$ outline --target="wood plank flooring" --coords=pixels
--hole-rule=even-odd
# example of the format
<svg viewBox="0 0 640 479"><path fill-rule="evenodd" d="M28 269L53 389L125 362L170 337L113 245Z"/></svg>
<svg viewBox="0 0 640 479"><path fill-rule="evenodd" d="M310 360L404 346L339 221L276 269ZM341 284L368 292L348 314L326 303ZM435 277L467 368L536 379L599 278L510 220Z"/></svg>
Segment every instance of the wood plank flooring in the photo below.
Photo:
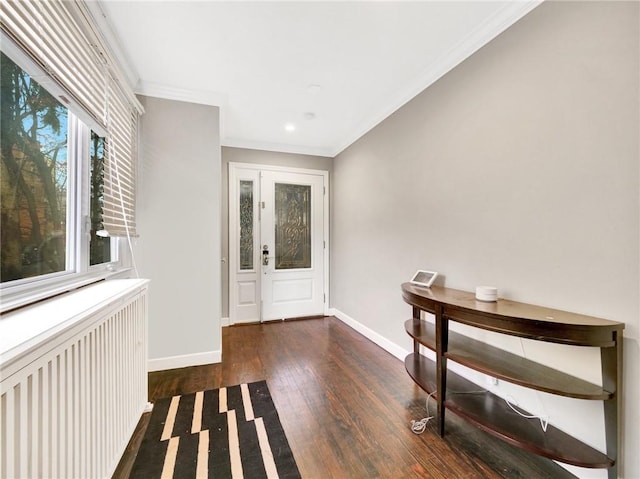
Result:
<svg viewBox="0 0 640 479"><path fill-rule="evenodd" d="M322 319L280 322L223 328L223 363L153 373L149 374L149 398L152 402L157 398L266 379L302 476L309 479L348 478L518 479L575 478L553 462L522 451L492 437L459 419L452 413L447 414L447 430L444 439L437 435L433 420L421 436L410 432L410 420L425 417L426 393L416 386L406 372L403 363L335 318ZM115 473L114 478L127 478L150 415L145 413ZM431 414L436 408L432 400L429 405Z"/></svg>

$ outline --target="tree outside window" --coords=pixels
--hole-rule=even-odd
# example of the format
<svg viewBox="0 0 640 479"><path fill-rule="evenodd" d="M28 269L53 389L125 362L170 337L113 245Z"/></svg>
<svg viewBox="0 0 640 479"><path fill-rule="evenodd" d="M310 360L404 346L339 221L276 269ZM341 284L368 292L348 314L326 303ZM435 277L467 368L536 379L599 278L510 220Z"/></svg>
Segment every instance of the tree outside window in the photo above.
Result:
<svg viewBox="0 0 640 479"><path fill-rule="evenodd" d="M101 137L96 133L92 131L90 143L90 216L91 220L90 243L90 265L93 265L110 262L111 258L111 241L109 237L103 236L104 231L103 218L104 194L105 146L105 139Z"/></svg>
<svg viewBox="0 0 640 479"><path fill-rule="evenodd" d="M86 271L88 267L111 262L115 258L111 238L106 237L103 224L104 182L106 140L93 130L89 138L89 128L80 122L69 121L72 116L69 110L9 57L1 52L0 178L0 263L0 284L67 271L72 263L77 271ZM68 224L80 223L80 215L88 215L90 220L89 258L74 258L75 252L70 250L71 238L67 228ZM80 175L70 176L69 164L80 166L82 171L89 171L89 211L80 212L80 199L70 197L70 191L82 191ZM77 153L69 157L68 140L70 128L75 128L73 137L84 138L89 142L87 159ZM67 218L69 211L76 211L77 218ZM76 232L76 241L83 241ZM70 206L70 201L77 205L75 209Z"/></svg>
<svg viewBox="0 0 640 479"><path fill-rule="evenodd" d="M1 239L0 258L1 262L0 277L2 283L66 270L67 246L67 193L68 167L67 128L68 110L8 57L1 53L1 96L0 141L1 159L0 172L1 212L0 223Z"/></svg>

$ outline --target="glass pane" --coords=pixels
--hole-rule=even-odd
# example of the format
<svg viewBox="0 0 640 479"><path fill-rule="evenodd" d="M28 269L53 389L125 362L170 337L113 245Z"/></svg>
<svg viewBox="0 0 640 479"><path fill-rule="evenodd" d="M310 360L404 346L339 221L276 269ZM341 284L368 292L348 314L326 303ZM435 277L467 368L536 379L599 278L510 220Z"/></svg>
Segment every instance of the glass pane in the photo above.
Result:
<svg viewBox="0 0 640 479"><path fill-rule="evenodd" d="M0 175L1 215L0 281L5 282L66 270L67 166L67 109L7 56L1 53L0 141L1 155Z"/></svg>
<svg viewBox="0 0 640 479"><path fill-rule="evenodd" d="M283 184L275 183L275 253L275 269L311 268L311 186L307 185Z"/></svg>
<svg viewBox="0 0 640 479"><path fill-rule="evenodd" d="M253 214L253 181L247 180L240 180L240 199L239 203L240 215L240 270L253 270L253 246L254 242L253 233L253 225L254 221Z"/></svg>
<svg viewBox="0 0 640 479"><path fill-rule="evenodd" d="M111 242L110 238L103 235L104 231L103 218L104 192L105 144L105 139L92 131L90 145L90 214L91 220L90 243L90 265L106 263L111 262Z"/></svg>

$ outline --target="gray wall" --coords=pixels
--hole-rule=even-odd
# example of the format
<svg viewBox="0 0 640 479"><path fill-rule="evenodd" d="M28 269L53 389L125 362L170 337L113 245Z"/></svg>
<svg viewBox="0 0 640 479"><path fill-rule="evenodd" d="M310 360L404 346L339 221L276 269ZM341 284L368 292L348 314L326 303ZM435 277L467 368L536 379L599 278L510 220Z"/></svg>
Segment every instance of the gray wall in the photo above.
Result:
<svg viewBox="0 0 640 479"><path fill-rule="evenodd" d="M221 307L219 295L211 293L220 291L220 182L221 160L219 126L219 109L215 107L148 97L140 97L146 111L141 119L140 142L141 146L138 203L138 226L139 238L135 239L134 251L140 276L150 278L149 359L164 368L176 367L183 360L192 364L218 361L221 350Z"/></svg>
<svg viewBox="0 0 640 479"><path fill-rule="evenodd" d="M285 153L229 147L222 147L222 257L226 259L222 264L222 317L229 318L229 278L228 259L229 255L228 214L228 166L230 162L258 164L329 171L331 177L332 162L331 158L316 156Z"/></svg>
<svg viewBox="0 0 640 479"><path fill-rule="evenodd" d="M496 285L502 297L626 322L625 359L624 478L640 478L640 414L638 334L640 297L639 84L639 4L635 2L546 2L426 90L333 160L331 295L333 307L396 344L411 349L402 324L412 311L401 299L400 286L419 268L440 271L448 287L472 291L478 285ZM524 390L508 391L516 400L550 416L551 422L604 449L602 404L595 401L571 401ZM599 358L595 351L491 337L504 349L525 350L528 356L594 381L600 381ZM604 471L577 470L581 477L606 477Z"/></svg>

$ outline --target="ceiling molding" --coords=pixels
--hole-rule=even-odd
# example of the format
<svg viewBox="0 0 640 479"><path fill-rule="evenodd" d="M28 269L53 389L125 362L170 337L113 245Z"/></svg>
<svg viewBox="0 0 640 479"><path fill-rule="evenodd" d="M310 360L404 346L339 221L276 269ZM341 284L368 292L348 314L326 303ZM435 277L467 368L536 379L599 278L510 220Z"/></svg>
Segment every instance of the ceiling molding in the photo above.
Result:
<svg viewBox="0 0 640 479"><path fill-rule="evenodd" d="M378 101L373 103L369 111L362 112L361 118L352 124L350 131L342 132L342 137L330 142L324 146L306 146L280 142L289 138L283 138L277 142L271 142L234 138L227 138L229 109L229 95L221 91L188 89L161 83L142 81L126 53L126 43L121 42L112 26L114 20L104 14L109 11L108 5L100 6L100 2L86 2L91 13L116 57L122 60L125 74L135 87L134 91L138 94L153 97L219 107L220 117L220 133L221 143L225 146L321 156L334 158L372 129L485 45L543 2L543 0L514 0L505 2L501 8L465 36L452 47L445 51L421 72L406 84L395 90L387 97L388 101Z"/></svg>
<svg viewBox="0 0 640 479"><path fill-rule="evenodd" d="M297 154L333 158L332 150L325 148L317 148L287 144L279 144L266 142L245 140L232 138L223 138L221 142L222 146L266 151Z"/></svg>
<svg viewBox="0 0 640 479"><path fill-rule="evenodd" d="M374 114L363 119L350 135L345 138L333 148L329 156L335 157L396 111L466 59L499 35L543 2L543 0L525 0L523 1L515 1L508 4L482 24L472 31L465 38L452 48L446 52L420 76L405 89L395 96L394 101L387 102L388 107L380 109Z"/></svg>
<svg viewBox="0 0 640 479"><path fill-rule="evenodd" d="M171 86L157 83L139 81L134 93L144 96L203 105L219 107L219 118L220 138L224 138L226 133L227 118L228 95L221 93L210 91L186 89Z"/></svg>
<svg viewBox="0 0 640 479"><path fill-rule="evenodd" d="M217 106L222 108L227 106L228 97L226 94L212 91L188 89L181 88L163 84L150 82L139 81L135 90L136 94L153 97L212 106Z"/></svg>

